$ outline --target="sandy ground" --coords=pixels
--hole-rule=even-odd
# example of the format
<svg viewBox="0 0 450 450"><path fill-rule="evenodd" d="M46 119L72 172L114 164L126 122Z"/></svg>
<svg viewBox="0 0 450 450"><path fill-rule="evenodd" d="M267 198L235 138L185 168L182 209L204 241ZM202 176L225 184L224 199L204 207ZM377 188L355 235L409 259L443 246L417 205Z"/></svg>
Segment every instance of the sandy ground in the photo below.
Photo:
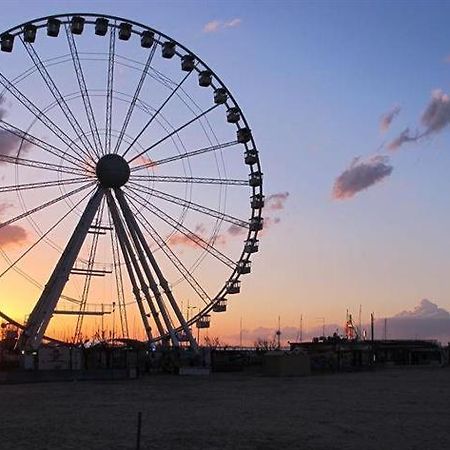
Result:
<svg viewBox="0 0 450 450"><path fill-rule="evenodd" d="M135 449L137 412L143 411L142 449L413 449L450 449L450 369L393 369L374 372L315 376L304 378L272 378L241 374L216 374L209 377L184 377L154 376L132 381L116 382L75 382L0 386L0 449Z"/></svg>

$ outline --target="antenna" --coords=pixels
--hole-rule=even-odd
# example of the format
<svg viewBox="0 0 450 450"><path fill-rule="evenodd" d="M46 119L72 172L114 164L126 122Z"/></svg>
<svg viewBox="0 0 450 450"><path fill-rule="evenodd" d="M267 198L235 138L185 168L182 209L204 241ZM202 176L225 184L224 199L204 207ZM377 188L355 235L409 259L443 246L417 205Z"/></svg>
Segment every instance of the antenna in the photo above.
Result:
<svg viewBox="0 0 450 450"><path fill-rule="evenodd" d="M278 328L276 332L277 340L277 348L280 349L281 347L281 337L280 320L280 316L278 316Z"/></svg>

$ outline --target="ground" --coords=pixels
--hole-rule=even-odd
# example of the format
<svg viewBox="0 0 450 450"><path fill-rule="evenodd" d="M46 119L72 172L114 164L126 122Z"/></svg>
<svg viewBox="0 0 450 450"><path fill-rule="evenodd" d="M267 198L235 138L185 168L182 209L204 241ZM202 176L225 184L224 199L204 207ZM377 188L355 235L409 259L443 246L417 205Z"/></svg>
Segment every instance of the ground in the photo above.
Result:
<svg viewBox="0 0 450 450"><path fill-rule="evenodd" d="M137 411L142 411L142 449L366 449L450 449L449 407L450 391L450 368L409 368L346 374L322 375L299 378L274 378L242 374L215 374L208 377L155 376L121 382L82 382L0 385L0 449L136 449Z"/></svg>

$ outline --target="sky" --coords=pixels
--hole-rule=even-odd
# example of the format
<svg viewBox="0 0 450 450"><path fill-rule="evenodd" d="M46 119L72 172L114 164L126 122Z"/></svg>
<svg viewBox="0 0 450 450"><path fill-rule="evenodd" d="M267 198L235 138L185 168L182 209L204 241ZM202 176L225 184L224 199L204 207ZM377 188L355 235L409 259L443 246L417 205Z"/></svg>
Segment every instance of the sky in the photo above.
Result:
<svg viewBox="0 0 450 450"><path fill-rule="evenodd" d="M63 12L93 12L116 15L142 22L172 36L197 54L213 68L234 95L249 122L260 153L266 196L279 195L280 203L270 203L264 215L272 222L261 238L261 250L254 258L252 273L243 280L241 294L230 299L228 313L214 316L209 334L235 341L241 322L250 342L259 327L275 329L279 315L283 327L298 328L301 314L305 328L315 329L323 322L343 325L347 308L356 316L361 304L365 324L371 311L378 318L395 316L402 311L412 311L424 298L450 311L450 281L448 274L450 259L448 191L450 187L449 123L450 41L447 21L450 5L446 2L350 2L194 1L170 2L108 1L4 1L8 11L0 17L2 31L32 18ZM205 271L206 284L223 274Z"/></svg>

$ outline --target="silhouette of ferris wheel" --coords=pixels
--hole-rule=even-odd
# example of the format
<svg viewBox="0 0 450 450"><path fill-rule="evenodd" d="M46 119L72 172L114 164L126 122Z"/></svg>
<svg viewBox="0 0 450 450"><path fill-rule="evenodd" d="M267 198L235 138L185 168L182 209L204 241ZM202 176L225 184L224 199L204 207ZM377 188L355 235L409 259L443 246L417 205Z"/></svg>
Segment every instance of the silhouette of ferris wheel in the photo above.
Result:
<svg viewBox="0 0 450 450"><path fill-rule="evenodd" d="M64 340L81 343L95 326L88 321L117 312L117 330L112 337L138 337L165 345L198 347L191 327L208 328L212 312L226 312L228 297L240 292L241 275L251 273L251 255L258 251L258 234L264 225L261 214L264 203L261 166L253 135L239 105L223 82L199 57L178 42L153 28L118 17L89 14L65 14L41 18L16 26L1 35L0 94L0 164L3 176L0 191L5 203L0 208L0 244L4 262L0 270L0 292L10 296L10 287L27 281L22 300L32 305L17 345L23 350L35 350L47 337L50 321L70 329ZM9 318L15 304L7 303L0 315Z"/></svg>

